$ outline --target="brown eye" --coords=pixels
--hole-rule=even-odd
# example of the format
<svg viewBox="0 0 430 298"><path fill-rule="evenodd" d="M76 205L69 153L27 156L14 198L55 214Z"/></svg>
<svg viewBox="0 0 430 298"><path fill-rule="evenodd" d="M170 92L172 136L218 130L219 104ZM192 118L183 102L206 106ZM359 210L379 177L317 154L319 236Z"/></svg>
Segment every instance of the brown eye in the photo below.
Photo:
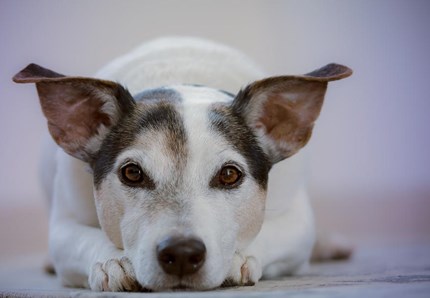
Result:
<svg viewBox="0 0 430 298"><path fill-rule="evenodd" d="M133 163L128 163L121 167L121 180L126 184L131 185L135 185L143 182L144 175L142 170L137 164Z"/></svg>
<svg viewBox="0 0 430 298"><path fill-rule="evenodd" d="M242 172L236 167L232 165L226 165L220 170L219 175L218 177L220 186L229 187L233 187L238 185L241 180L242 176Z"/></svg>

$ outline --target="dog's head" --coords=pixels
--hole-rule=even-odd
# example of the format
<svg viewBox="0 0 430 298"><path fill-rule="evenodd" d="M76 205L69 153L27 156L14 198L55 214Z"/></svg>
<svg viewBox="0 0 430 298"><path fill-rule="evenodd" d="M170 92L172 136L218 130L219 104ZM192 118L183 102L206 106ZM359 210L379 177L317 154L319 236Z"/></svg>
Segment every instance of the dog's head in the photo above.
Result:
<svg viewBox="0 0 430 298"><path fill-rule="evenodd" d="M156 290L181 286L198 289L208 289L220 285L226 278L234 252L245 248L259 232L263 220L268 174L273 164L294 154L308 142L315 121L319 114L328 82L350 76L351 70L341 65L331 64L306 75L273 77L254 82L235 95L222 91L200 86L180 85L144 91L132 97L126 89L114 82L88 78L64 76L33 64L14 76L14 81L21 83L36 83L43 111L48 121L49 130L56 143L69 154L88 163L94 172L94 194L100 225L109 237L132 261L138 281L145 287Z"/></svg>

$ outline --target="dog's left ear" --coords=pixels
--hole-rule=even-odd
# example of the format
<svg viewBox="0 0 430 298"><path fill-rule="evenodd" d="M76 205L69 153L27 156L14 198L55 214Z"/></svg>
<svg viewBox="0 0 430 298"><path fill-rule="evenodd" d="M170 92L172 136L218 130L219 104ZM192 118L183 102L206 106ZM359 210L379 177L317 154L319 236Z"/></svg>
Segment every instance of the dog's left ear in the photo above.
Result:
<svg viewBox="0 0 430 298"><path fill-rule="evenodd" d="M38 93L43 112L48 121L48 127L51 135L57 144L67 153L86 162L91 163L109 129L115 125L121 117L134 108L135 103L128 91L119 84L109 81L90 78L65 76L35 64L31 64L13 77L14 81L18 83L36 83Z"/></svg>
<svg viewBox="0 0 430 298"><path fill-rule="evenodd" d="M287 76L273 77L254 82L239 92L233 103L233 109L244 117L247 125L251 127L259 138L264 149L273 164L293 155L306 145L311 135L314 124L321 110L328 82L348 77L352 74L352 70L345 66L336 64L331 64L302 76Z"/></svg>

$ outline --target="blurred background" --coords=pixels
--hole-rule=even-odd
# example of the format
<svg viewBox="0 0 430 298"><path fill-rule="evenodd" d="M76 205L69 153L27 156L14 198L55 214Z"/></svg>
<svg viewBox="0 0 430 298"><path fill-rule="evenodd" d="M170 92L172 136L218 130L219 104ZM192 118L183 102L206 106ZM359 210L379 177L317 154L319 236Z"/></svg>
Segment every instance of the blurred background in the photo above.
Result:
<svg viewBox="0 0 430 298"><path fill-rule="evenodd" d="M430 1L363 0L359 1L337 0L316 1L260 0L231 0L203 1L199 0L123 1L43 1L14 1L0 0L0 260L24 253L40 252L46 250L47 228L47 207L38 184L37 168L41 141L47 130L39 105L34 86L12 84L11 77L29 63L34 62L62 73L90 76L109 61L147 40L165 35L182 35L203 37L228 44L245 52L271 75L304 73L331 62L343 63L355 70L352 78L330 85L322 113L308 147L311 173L309 182L319 224L325 230L337 231L357 243L380 241L396 244L406 241L430 240L430 95L430 17Z"/></svg>

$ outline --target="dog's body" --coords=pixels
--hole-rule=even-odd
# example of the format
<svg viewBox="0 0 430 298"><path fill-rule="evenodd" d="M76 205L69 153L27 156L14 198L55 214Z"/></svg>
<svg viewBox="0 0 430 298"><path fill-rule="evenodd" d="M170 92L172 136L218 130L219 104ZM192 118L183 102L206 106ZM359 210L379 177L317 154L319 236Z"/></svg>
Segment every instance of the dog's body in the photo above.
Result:
<svg viewBox="0 0 430 298"><path fill-rule="evenodd" d="M50 223L50 252L56 271L65 285L112 291L146 289L159 290L176 288L209 289L226 283L239 285L254 284L264 275L268 277L298 272L308 264L314 241L314 223L304 180L304 158L299 153L271 172L268 188L268 174L273 164L294 154L306 144L320 109L327 82L348 76L352 72L344 66L331 65L307 75L261 79L265 76L254 64L241 54L224 46L196 39L171 38L151 42L112 62L95 76L108 81L66 77L33 65L24 70L15 77L16 82L36 82L52 136L63 151L51 144L44 162L44 180L48 194L53 198ZM127 87L134 96L134 101L126 90L111 81L116 81ZM283 186L282 191L272 192L271 183ZM245 89L241 88L256 80Z"/></svg>

